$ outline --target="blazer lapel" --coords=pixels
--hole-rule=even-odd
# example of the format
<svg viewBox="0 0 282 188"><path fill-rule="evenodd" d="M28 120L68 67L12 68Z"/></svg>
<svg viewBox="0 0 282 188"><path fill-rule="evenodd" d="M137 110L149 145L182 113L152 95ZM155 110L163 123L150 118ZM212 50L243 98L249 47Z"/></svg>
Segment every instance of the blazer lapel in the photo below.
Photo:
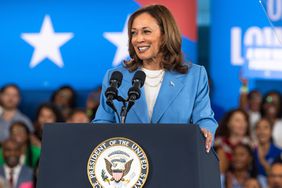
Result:
<svg viewBox="0 0 282 188"><path fill-rule="evenodd" d="M184 84L177 78L182 77L185 75L180 75L173 73L175 72L166 71L164 77L164 79L157 98L154 108L151 121L153 123L158 123L160 119L170 105L176 98L184 86Z"/></svg>
<svg viewBox="0 0 282 188"><path fill-rule="evenodd" d="M139 99L138 99L130 110L134 111L134 112L139 119L141 123L148 123L149 121L147 105L146 100L144 88L142 86L141 91L141 95ZM128 96L128 92L127 94L129 88L132 87L132 79L135 72L129 73L127 70L123 75L123 81L122 86L120 89L122 96L126 97Z"/></svg>

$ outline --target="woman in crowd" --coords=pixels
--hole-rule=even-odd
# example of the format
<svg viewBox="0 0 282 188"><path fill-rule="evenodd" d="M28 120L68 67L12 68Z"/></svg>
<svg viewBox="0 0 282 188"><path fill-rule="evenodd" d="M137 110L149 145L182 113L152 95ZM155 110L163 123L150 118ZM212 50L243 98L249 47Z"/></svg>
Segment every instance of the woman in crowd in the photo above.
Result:
<svg viewBox="0 0 282 188"><path fill-rule="evenodd" d="M272 122L273 126L272 130L272 135L274 143L281 148L282 148L282 128L281 109L281 102L282 102L280 93L275 91L271 91L264 96L262 104L261 113L262 117L267 119Z"/></svg>
<svg viewBox="0 0 282 188"><path fill-rule="evenodd" d="M250 144L251 144L250 131L249 119L248 115L244 110L240 109L235 109L230 111L224 116L224 117L220 123L219 128L217 131L217 136L215 141L215 145L220 148L225 152L227 158L230 160L232 159L232 153L235 147L236 146L241 143Z"/></svg>
<svg viewBox="0 0 282 188"><path fill-rule="evenodd" d="M226 188L243 188L245 183L250 178L256 178L257 176L257 172L252 155L252 151L250 146L249 145L240 143L241 144L236 145L233 152L232 157L231 164L229 170L226 174L226 180L225 184Z"/></svg>
<svg viewBox="0 0 282 188"><path fill-rule="evenodd" d="M51 102L60 110L62 115L63 115L64 119L68 119L67 118L71 112L75 107L76 103L76 93L74 89L70 86L62 86L52 94L51 98Z"/></svg>
<svg viewBox="0 0 282 188"><path fill-rule="evenodd" d="M260 183L257 178L250 178L246 180L244 186L244 188L262 188L262 187Z"/></svg>
<svg viewBox="0 0 282 188"><path fill-rule="evenodd" d="M251 131L254 127L255 123L259 120L261 116L260 111L262 100L262 94L257 90L253 90L248 93L241 93L240 98L240 108L244 109L249 115L250 121Z"/></svg>
<svg viewBox="0 0 282 188"><path fill-rule="evenodd" d="M36 117L34 125L35 129L35 137L32 137L32 143L36 145L37 146L41 146L41 144L43 129L44 125L47 123L64 122L64 120L60 111L56 106L50 103L45 103L41 105L40 105L36 113Z"/></svg>
<svg viewBox="0 0 282 188"><path fill-rule="evenodd" d="M267 184L266 179L268 174L272 163L277 157L279 157L282 152L282 150L276 146L275 145L272 141L272 124L268 119L262 118L264 119L259 120L256 125L255 127L257 140L258 140L258 144L254 152L254 157L260 178L261 181L263 185L264 188Z"/></svg>
<svg viewBox="0 0 282 188"><path fill-rule="evenodd" d="M84 110L80 109L76 109L72 111L67 120L68 123L89 123L90 119L89 121L89 118Z"/></svg>

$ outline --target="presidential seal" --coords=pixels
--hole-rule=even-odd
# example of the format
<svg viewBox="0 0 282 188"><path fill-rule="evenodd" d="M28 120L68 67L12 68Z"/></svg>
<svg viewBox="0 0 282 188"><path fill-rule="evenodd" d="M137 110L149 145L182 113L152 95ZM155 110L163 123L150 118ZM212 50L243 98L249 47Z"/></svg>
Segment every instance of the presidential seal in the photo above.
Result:
<svg viewBox="0 0 282 188"><path fill-rule="evenodd" d="M87 174L90 182L93 188L142 188L146 181L148 175L149 169L149 165L147 157L143 150L138 144L133 141L129 139L120 137L116 137L107 140L101 143L94 149L89 158L87 166Z"/></svg>

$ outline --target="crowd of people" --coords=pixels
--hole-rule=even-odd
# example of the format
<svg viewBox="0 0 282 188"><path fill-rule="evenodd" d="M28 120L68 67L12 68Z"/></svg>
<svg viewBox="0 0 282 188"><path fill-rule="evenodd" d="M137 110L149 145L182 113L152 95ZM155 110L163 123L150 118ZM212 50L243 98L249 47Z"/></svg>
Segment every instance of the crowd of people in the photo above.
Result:
<svg viewBox="0 0 282 188"><path fill-rule="evenodd" d="M46 99L46 102L38 106L34 120L32 120L19 110L19 106L21 99L21 92L19 87L14 84L7 84L1 88L0 93L0 188L35 188L38 171L39 161L41 150L41 144L43 132L43 127L48 123L66 122L69 123L89 123L94 117L99 104L100 88L90 93L83 108L76 108L76 92L71 86L62 86L53 93L50 99Z"/></svg>
<svg viewBox="0 0 282 188"><path fill-rule="evenodd" d="M219 122L219 126L216 133L214 146L219 158L220 162L221 179L223 188L282 188L282 161L281 157L282 149L282 139L281 98L281 93L272 90L264 95L258 90L253 90L249 92L242 90L240 97L238 109L233 109L225 113L224 117Z"/></svg>
<svg viewBox="0 0 282 188"><path fill-rule="evenodd" d="M222 186L224 188L282 188L282 161L281 157L282 149L282 122L281 93L272 91L263 96L259 90L253 90L252 92L241 92L238 108L224 113L224 117L218 119L219 125L215 135L214 146L220 160L220 167ZM76 108L76 92L71 86L64 86L55 91L51 97L44 103L39 106L35 115L35 119L31 121L24 113L19 110L19 105L21 101L21 92L18 86L13 84L9 84L2 87L0 91L0 141L1 145L0 152L0 187L8 188L12 187L23 188L28 188L35 187L41 150L41 145L43 128L46 123L64 122L75 123L88 123L95 117L95 113L99 104L99 100L101 89L90 93L83 109Z"/></svg>

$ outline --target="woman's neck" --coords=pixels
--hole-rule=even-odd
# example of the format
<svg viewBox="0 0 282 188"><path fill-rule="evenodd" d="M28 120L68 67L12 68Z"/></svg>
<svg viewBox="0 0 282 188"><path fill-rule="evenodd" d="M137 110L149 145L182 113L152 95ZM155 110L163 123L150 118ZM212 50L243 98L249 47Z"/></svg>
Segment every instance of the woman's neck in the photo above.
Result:
<svg viewBox="0 0 282 188"><path fill-rule="evenodd" d="M245 137L240 135L234 134L233 134L229 137L229 141L233 144L236 144L240 142L240 141Z"/></svg>
<svg viewBox="0 0 282 188"><path fill-rule="evenodd" d="M162 69L160 58L151 58L153 59L143 60L143 66L145 69L152 70L160 70Z"/></svg>
<svg viewBox="0 0 282 188"><path fill-rule="evenodd" d="M267 142L263 143L259 143L259 145L263 150L264 152L265 150L265 154L269 149L270 145L270 142Z"/></svg>

